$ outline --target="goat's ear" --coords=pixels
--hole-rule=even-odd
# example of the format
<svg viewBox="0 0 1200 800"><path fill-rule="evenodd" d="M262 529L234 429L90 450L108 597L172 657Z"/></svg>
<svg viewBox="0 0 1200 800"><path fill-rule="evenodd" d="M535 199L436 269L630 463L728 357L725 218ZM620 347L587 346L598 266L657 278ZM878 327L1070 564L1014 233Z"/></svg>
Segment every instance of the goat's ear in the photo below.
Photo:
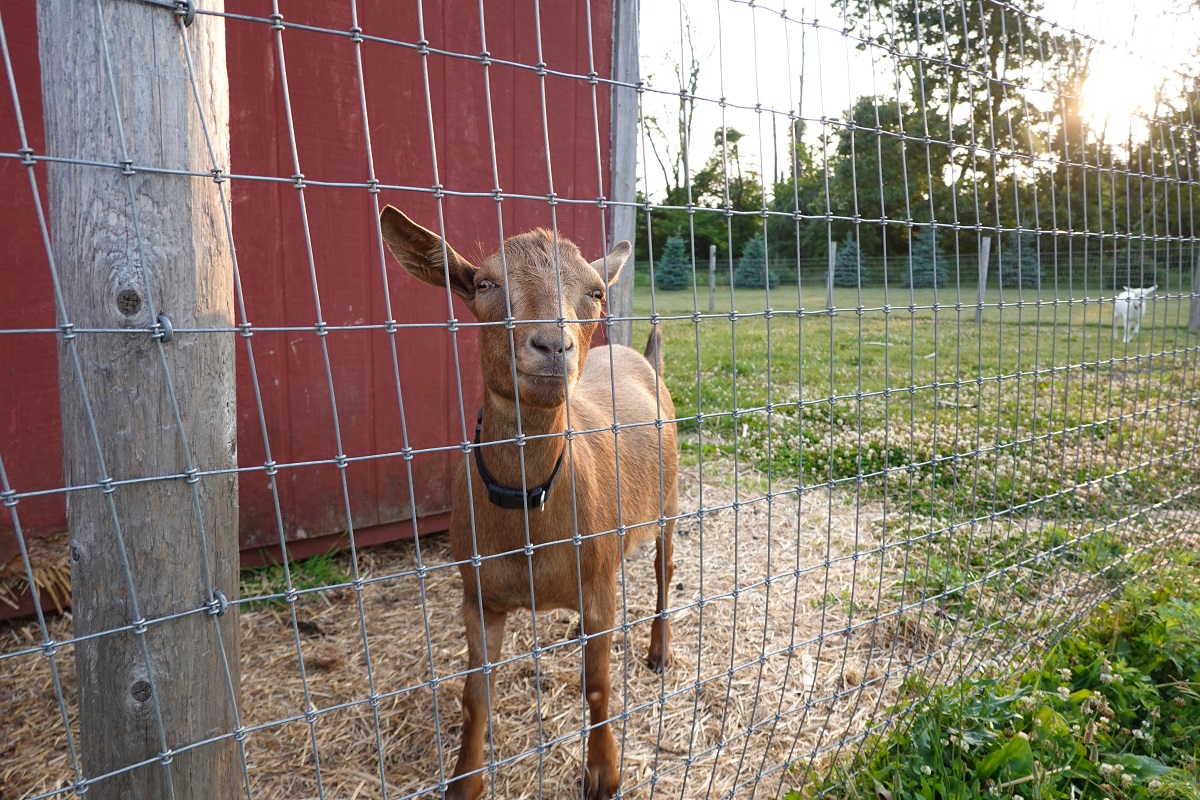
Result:
<svg viewBox="0 0 1200 800"><path fill-rule="evenodd" d="M616 281L622 268L632 251L630 242L623 240L618 242L606 257L592 262L591 265L603 279L607 276L607 281L610 286Z"/></svg>
<svg viewBox="0 0 1200 800"><path fill-rule="evenodd" d="M396 260L409 274L430 285L448 288L473 308L475 289L474 278L477 268L456 253L440 236L416 223L394 207L387 205L380 214L380 223L383 240ZM447 260L443 263L443 252Z"/></svg>

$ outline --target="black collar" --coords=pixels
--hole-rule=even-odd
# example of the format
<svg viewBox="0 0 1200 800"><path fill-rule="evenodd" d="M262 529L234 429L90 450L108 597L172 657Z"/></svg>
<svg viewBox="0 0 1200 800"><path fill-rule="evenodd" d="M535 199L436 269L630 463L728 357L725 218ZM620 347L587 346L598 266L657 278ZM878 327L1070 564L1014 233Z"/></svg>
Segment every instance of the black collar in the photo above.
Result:
<svg viewBox="0 0 1200 800"><path fill-rule="evenodd" d="M565 443L549 477L545 482L528 490L506 487L499 484L487 469L482 458L480 445L483 415L482 407L478 414L474 442L476 446L474 450L476 466L488 492L488 499L493 504L505 509L536 508L543 511L551 487L560 469L566 449Z"/></svg>

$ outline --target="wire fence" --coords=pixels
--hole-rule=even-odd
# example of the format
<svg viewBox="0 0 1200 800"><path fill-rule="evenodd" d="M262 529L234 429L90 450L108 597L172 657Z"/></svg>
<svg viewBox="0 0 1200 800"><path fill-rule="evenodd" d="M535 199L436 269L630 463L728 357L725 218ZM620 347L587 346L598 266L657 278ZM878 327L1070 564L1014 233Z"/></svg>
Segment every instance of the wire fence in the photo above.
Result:
<svg viewBox="0 0 1200 800"><path fill-rule="evenodd" d="M0 29L10 114L0 148L10 266L41 310L0 325L0 363L10 420L0 431L1 544L14 544L0 589L27 587L29 616L0 626L0 796L291 797L807 797L907 718L933 685L1025 666L1102 600L1200 534L1200 242L1196 229L1198 79L1178 63L1164 66L1010 3L927 0L904 7L874 0L791 9L738 0L648 8L623 0L555 4L197 3L97 0L69 5L0 3ZM1089 71L1111 56L1155 76L1124 134L1087 112ZM661 49L673 68L638 75L637 19L644 65Z"/></svg>

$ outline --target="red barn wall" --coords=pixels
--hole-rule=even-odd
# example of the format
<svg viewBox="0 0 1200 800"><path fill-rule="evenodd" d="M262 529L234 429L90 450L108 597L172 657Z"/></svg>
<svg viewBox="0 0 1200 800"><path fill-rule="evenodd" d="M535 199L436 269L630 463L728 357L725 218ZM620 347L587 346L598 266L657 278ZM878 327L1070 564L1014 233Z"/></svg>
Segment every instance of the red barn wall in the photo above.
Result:
<svg viewBox="0 0 1200 800"><path fill-rule="evenodd" d="M333 465L285 466L333 460L339 452L317 311L329 326L381 326L386 322L385 285L398 323L446 323L445 293L419 284L379 253L358 77L348 4L290 0L282 36L303 194L296 189L279 54L266 0L227 0L227 11L256 19L229 19L226 23L231 112L231 173L282 180L231 179L234 238L263 408L261 421L246 348L238 339L239 464L260 467L270 456L280 467L277 479L283 529L289 541L312 540L348 530L340 470ZM392 203L431 229L439 229L439 204L430 187L444 186L441 208L448 240L469 259L493 252L500 238L493 188L535 199L507 198L500 204L505 234L554 224L592 259L602 251L601 175L608 176L609 94L604 86L496 62L539 63L538 27L532 0L486 3L484 20L491 65L485 70L478 56L484 49L477 0L424 3L424 38L432 50L470 55L420 54L416 4L369 0L358 4L366 104L380 203ZM400 329L395 335L405 427L402 421L388 333L378 327L331 331L325 336L344 454L352 460L345 470L354 528L367 540L407 535L414 512L426 528L445 527L452 467L462 454L452 451L413 456L413 497L409 493L403 448L424 449L458 444L464 439L452 339L445 327ZM48 494L20 498L17 508L26 536L48 535L66 529L57 373L56 323L49 269L25 165L11 155L0 158L0 281L8 300L0 309L0 329L23 332L0 334L0 455L13 490ZM579 75L611 73L611 1L601 0L587 8L576 3L542 4L540 60L551 70ZM34 153L44 153L34 5L23 0L0 0L25 127ZM266 474L253 469L240 478L243 551L278 544L278 521ZM457 336L468 431L481 395L475 332L462 328ZM0 154L16 154L20 147L13 99L7 87L0 91ZM0 566L18 552L11 515L0 512ZM485 74L489 81L495 150L493 165ZM559 200L586 199L587 205L546 202L551 189ZM34 168L44 195L45 167ZM456 300L455 317L471 319Z"/></svg>

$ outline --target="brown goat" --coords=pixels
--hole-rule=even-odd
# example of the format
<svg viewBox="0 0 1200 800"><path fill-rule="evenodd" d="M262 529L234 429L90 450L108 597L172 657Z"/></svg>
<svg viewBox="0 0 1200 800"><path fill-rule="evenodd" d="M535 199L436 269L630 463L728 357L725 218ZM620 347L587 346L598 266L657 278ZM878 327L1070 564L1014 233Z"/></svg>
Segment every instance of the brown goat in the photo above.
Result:
<svg viewBox="0 0 1200 800"><path fill-rule="evenodd" d="M606 273L612 283L631 251L628 241L619 243L607 257L588 265L574 244L541 229L508 238L501 249L476 268L436 235L389 206L380 214L383 239L402 268L432 286L449 287L482 322L503 323L511 310L513 343L505 325L483 326L479 335L485 393L478 442L490 443L457 469L450 540L463 580L462 611L468 646L469 669L463 692L463 742L447 798L474 800L482 794L488 696L494 689L495 670L484 671L484 664L500 662L505 621L511 610L569 608L579 611L590 723L583 786L588 800L611 798L618 790L618 753L608 724L610 654L617 599L616 575L625 552L656 538L657 615L652 622L648 664L660 672L670 659L670 632L665 610L673 571L672 537L678 504L676 436L673 403L656 375L661 369L661 340L656 328L643 355L620 344L589 351L602 309ZM566 469L547 496L537 488L557 477L559 465ZM566 437L569 404L570 429L593 432ZM520 431L526 438L520 449L514 441Z"/></svg>

